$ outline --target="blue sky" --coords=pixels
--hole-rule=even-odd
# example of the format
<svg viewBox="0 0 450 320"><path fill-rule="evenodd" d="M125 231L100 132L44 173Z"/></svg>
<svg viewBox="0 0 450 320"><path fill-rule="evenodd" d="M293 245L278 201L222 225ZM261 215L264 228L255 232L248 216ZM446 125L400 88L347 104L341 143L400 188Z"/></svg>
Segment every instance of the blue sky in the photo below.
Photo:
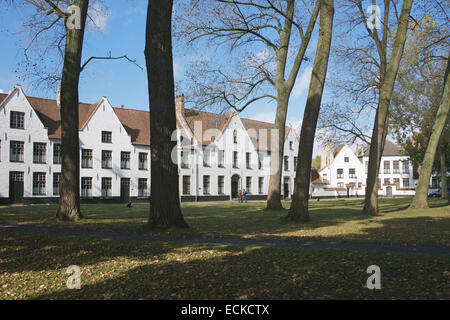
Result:
<svg viewBox="0 0 450 320"><path fill-rule="evenodd" d="M144 49L147 1L141 0L130 0L124 1L115 0L107 2L108 10L102 15L95 15L95 19L98 26L97 30L90 30L86 35L83 56L83 61L92 56L104 56L110 53L114 56L126 54L131 58L136 59L138 64L144 68L144 71L125 61L94 61L83 71L80 82L80 101L84 102L93 103L100 100L102 96L106 96L114 106L124 105L128 108L148 110L148 93L145 66ZM17 83L22 84L27 94L42 97L54 98L54 93L42 88L32 89L27 81L20 81L16 76L17 63L24 58L21 50L26 42L26 34L14 34L22 28L22 22L29 17L30 12L18 7L12 7L0 13L0 42L2 46L0 53L0 59L2 66L0 73L0 90L7 92ZM308 88L311 66L305 63L300 73L291 99L287 123L298 124L302 118ZM241 116L265 121L274 121L276 102L262 102L251 106L240 114ZM175 49L174 54L174 66L175 80L182 79L186 62L186 55Z"/></svg>

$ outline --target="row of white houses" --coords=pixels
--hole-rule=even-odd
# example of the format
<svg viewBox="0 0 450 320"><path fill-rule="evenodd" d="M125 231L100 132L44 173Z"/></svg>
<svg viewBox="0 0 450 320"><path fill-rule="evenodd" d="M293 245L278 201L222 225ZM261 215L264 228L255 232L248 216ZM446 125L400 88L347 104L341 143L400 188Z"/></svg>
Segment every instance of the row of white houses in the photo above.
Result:
<svg viewBox="0 0 450 320"><path fill-rule="evenodd" d="M277 152L275 142L277 135L271 123L242 118L235 112L219 114L198 111L184 108L184 95L178 95L176 103L177 130L173 137L177 142L177 147L172 153L173 160L177 162L179 170L179 185L182 201L229 200L237 197L238 190L247 189L249 199L266 199L271 168L271 152ZM86 202L111 201L148 200L150 193L150 125L149 112L121 107L113 107L104 96L100 101L94 104L79 103L80 177L81 198ZM3 182L0 186L0 203L46 203L58 201L61 166L61 142L60 112L58 101L26 96L18 84L7 94L0 94L0 177ZM367 174L368 148L355 152L346 144L334 150L329 143L322 145L322 169L312 172L311 197L364 196ZM379 195L394 196L409 196L414 194L413 168L407 156L403 155L399 147L387 141L381 164L379 186ZM281 181L282 196L288 198L292 195L298 151L299 136L291 127L286 128Z"/></svg>

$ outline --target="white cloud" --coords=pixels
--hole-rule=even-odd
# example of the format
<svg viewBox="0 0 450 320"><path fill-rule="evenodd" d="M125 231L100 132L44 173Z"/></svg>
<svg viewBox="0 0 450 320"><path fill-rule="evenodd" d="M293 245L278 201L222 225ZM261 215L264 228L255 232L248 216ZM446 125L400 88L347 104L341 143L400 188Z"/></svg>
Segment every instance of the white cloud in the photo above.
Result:
<svg viewBox="0 0 450 320"><path fill-rule="evenodd" d="M255 115L251 117L251 119L260 121L274 123L275 119L275 111L269 111L267 112L263 112Z"/></svg>
<svg viewBox="0 0 450 320"><path fill-rule="evenodd" d="M88 26L90 30L103 30L106 28L108 20L110 16L110 11L107 10L99 4L97 3L96 3L89 8L89 13Z"/></svg>
<svg viewBox="0 0 450 320"><path fill-rule="evenodd" d="M312 67L308 66L303 72L297 80L292 91L293 98L297 98L301 96L306 89L308 89L311 77L312 71Z"/></svg>

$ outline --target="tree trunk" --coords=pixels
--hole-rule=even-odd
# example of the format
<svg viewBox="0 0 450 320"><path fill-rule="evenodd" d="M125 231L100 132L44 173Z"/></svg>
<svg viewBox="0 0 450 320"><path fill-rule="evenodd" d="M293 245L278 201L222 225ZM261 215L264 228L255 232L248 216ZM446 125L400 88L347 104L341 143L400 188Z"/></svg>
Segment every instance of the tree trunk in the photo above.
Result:
<svg viewBox="0 0 450 320"><path fill-rule="evenodd" d="M428 204L427 200L429 184L436 152L439 142L441 136L446 123L450 105L449 81L448 80L450 63L448 61L444 81L444 87L440 105L436 115L436 118L432 128L432 132L427 147L421 169L418 183L415 195L409 208L428 208ZM446 179L446 172L445 177Z"/></svg>
<svg viewBox="0 0 450 320"><path fill-rule="evenodd" d="M443 141L441 146L440 161L441 176L442 186L442 193L441 198L443 199L447 199L448 197L447 173L446 155L447 145L446 141Z"/></svg>
<svg viewBox="0 0 450 320"><path fill-rule="evenodd" d="M368 178L365 195L365 203L363 213L373 215L378 214L378 176L381 158L387 133L387 128L389 108L393 90L405 44L407 34L409 18L413 0L404 0L398 28L391 57L389 62L380 87L378 106L372 135L369 155Z"/></svg>
<svg viewBox="0 0 450 320"><path fill-rule="evenodd" d="M172 150L177 147L177 142L172 140L172 134L176 129L175 103L172 48L171 24L173 0L149 0L147 18L145 54L148 78L150 107L151 151L151 200L150 213L148 221L151 227L187 227L180 208L178 167L171 159Z"/></svg>
<svg viewBox="0 0 450 320"><path fill-rule="evenodd" d="M61 137L62 151L61 149L62 161L60 187L60 196L57 217L62 220L77 221L82 217L80 207L80 166L78 121L79 117L79 95L78 91L84 35L87 13L89 4L89 0L74 0L73 5L80 7L81 21L81 29L70 29L66 27L66 42L60 94L61 116Z"/></svg>
<svg viewBox="0 0 450 320"><path fill-rule="evenodd" d="M285 135L285 126L289 99L289 95L281 90L278 90L277 99L277 106L276 117L271 138L271 152L270 175L266 208L268 209L281 210L283 209L281 202L281 184L282 170Z"/></svg>
<svg viewBox="0 0 450 320"><path fill-rule="evenodd" d="M334 10L334 0L323 0L320 9L320 24L317 48L311 79L307 101L303 119L298 154L298 160L294 189L294 194L292 204L287 218L291 221L309 221L309 216L308 207L311 171L311 162L316 128L326 77L332 37Z"/></svg>

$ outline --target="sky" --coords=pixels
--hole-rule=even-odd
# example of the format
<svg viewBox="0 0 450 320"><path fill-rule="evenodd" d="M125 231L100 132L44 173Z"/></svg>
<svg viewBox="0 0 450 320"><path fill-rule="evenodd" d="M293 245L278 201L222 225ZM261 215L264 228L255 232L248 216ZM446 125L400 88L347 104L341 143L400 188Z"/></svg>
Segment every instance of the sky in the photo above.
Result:
<svg viewBox="0 0 450 320"><path fill-rule="evenodd" d="M91 56L107 56L111 52L111 56L120 56L126 54L144 69L142 70L125 60L117 61L92 61L81 75L79 92L81 102L94 103L100 100L102 96L106 96L114 106L123 105L128 108L148 110L148 94L144 52L146 16L146 0L112 0L107 2L108 9L101 14L94 14L97 28L92 28L86 33L83 55L83 62ZM0 43L3 44L0 53L1 68L0 73L0 92L9 92L15 84L21 84L28 95L50 98L54 98L55 94L42 87L33 89L28 82L18 79L16 75L17 63L23 59L23 49L27 39L26 34L16 34L23 29L22 23L30 14L30 10L25 10L18 5L0 13ZM287 119L287 123L298 127L303 114L312 66L305 65L300 72L292 95ZM273 122L275 117L276 102L265 101L251 106L241 113L242 117L264 121ZM186 54L180 53L180 50L174 50L174 71L175 81L182 80L187 59Z"/></svg>

